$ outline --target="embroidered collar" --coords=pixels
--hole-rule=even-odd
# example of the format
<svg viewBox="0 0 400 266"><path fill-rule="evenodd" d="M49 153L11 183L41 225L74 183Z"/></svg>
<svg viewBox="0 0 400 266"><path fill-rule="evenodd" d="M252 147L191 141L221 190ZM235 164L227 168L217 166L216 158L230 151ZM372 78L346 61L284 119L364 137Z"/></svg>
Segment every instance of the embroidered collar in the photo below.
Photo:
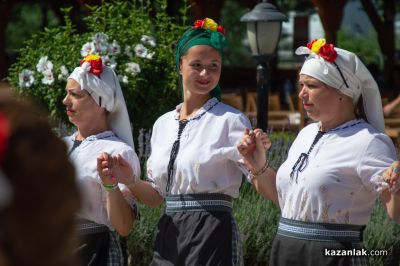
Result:
<svg viewBox="0 0 400 266"><path fill-rule="evenodd" d="M195 114L188 119L188 120L192 120L200 118L202 115L211 109L220 102L217 100L218 99L214 97L210 99L195 113ZM180 111L183 103L179 103L181 104L177 105L175 111L176 111L174 115L175 120L179 120Z"/></svg>
<svg viewBox="0 0 400 266"><path fill-rule="evenodd" d="M292 168L290 175L291 180L295 179L296 184L298 178L299 172L303 172L306 168L308 166L309 160L309 156L314 147L323 136L327 133L328 133L352 127L364 121L363 119L356 119L345 122L341 125L326 132L321 131L319 130L306 154L305 152L301 153L299 157ZM319 122L318 125L319 129L321 126L321 122Z"/></svg>
<svg viewBox="0 0 400 266"><path fill-rule="evenodd" d="M350 120L334 128L327 131L325 132L328 133L344 129L351 127L352 127L365 121L362 119L352 119L354 120ZM321 122L318 122L318 127L320 130L321 126Z"/></svg>
<svg viewBox="0 0 400 266"><path fill-rule="evenodd" d="M87 137L84 141L95 141L95 140L108 138L114 136L115 136L114 132L110 131L105 131L100 133L99 133L95 135L91 135ZM76 132L71 136L71 140L74 141L75 141L76 136L78 132Z"/></svg>

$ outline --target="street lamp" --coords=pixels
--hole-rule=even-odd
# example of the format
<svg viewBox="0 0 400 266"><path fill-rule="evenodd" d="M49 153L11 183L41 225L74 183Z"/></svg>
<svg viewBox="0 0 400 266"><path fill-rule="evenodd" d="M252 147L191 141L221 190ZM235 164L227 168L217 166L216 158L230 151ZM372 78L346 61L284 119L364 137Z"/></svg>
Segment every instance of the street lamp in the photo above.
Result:
<svg viewBox="0 0 400 266"><path fill-rule="evenodd" d="M252 55L257 61L257 127L266 130L268 122L268 102L269 80L269 61L274 55L280 37L282 21L287 21L287 17L283 14L273 5L264 0L258 4L251 11L243 15L240 19L241 22L247 22L247 33Z"/></svg>

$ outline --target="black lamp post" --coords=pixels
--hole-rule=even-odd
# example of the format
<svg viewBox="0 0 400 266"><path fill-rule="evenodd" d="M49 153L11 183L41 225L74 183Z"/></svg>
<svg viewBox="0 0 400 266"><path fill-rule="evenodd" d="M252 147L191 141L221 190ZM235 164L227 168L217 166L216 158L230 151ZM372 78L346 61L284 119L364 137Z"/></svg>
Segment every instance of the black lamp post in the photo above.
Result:
<svg viewBox="0 0 400 266"><path fill-rule="evenodd" d="M247 22L247 33L252 55L257 61L257 127L266 130L268 123L268 106L269 76L269 61L273 56L280 38L282 21L287 21L287 17L283 14L273 5L264 0L258 4L252 10L241 17L240 22Z"/></svg>

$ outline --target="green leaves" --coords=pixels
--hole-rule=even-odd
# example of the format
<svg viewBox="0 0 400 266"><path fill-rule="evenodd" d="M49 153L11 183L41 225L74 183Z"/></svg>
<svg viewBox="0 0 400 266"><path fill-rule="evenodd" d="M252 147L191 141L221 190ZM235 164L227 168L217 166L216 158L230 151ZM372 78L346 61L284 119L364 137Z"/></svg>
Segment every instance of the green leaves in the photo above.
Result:
<svg viewBox="0 0 400 266"><path fill-rule="evenodd" d="M84 44L91 42L94 35L100 32L106 34L110 45L115 41L120 48L120 52L115 54L109 49L101 52L101 56L110 56L116 63L115 71L117 75L125 76L124 82L120 82L127 104L128 111L135 129L144 128L151 128L157 117L174 108L180 100L177 88L177 75L174 64L174 44L186 27L176 23L174 19L168 16L166 12L166 0L153 1L147 0L117 1L109 2L103 1L102 5L89 7L92 14L84 19L87 28L86 32L78 33L68 16L72 8L63 8L62 11L65 15L65 25L45 30L32 36L20 50L21 54L17 61L10 69L8 79L18 93L25 94L32 96L47 110L52 121L56 122L63 121L67 122L62 102L66 80L58 77L61 72L61 66L65 66L70 74L82 59L81 50ZM54 83L47 85L42 83L43 73L39 73L36 68L39 59L46 55L53 65ZM19 88L19 74L25 69L32 70L35 81L31 87ZM149 53L155 53L146 57L136 56L134 49L137 44L143 44ZM128 63L137 63L140 67L140 72L134 75L127 74L126 69ZM141 41L143 35L155 37L156 47L146 44ZM186 21L186 13L182 11L182 21ZM131 55L127 54L125 50L130 45Z"/></svg>

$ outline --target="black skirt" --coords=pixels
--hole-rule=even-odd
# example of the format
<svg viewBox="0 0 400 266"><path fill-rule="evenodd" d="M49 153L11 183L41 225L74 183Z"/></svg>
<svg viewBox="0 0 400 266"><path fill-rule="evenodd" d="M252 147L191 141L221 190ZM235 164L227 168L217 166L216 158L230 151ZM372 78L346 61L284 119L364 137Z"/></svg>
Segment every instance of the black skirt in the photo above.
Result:
<svg viewBox="0 0 400 266"><path fill-rule="evenodd" d="M159 221L154 253L151 265L214 265L242 265L242 260L240 244L236 224L227 203L228 201L231 207L231 197L222 194L217 200L215 194L211 194L191 195L180 195L167 198L167 208L166 212Z"/></svg>
<svg viewBox="0 0 400 266"><path fill-rule="evenodd" d="M88 220L80 219L77 225L77 229L78 245L75 252L82 265L109 266L120 266L124 265L124 259L123 254L117 235L116 231L110 231L106 225L98 224Z"/></svg>
<svg viewBox="0 0 400 266"><path fill-rule="evenodd" d="M351 256L351 252L360 254L363 248L362 241L362 233L365 226L315 223L310 223L285 219L281 218L278 229L278 232L271 247L269 266L318 266L322 265L327 266L363 266L368 265L368 258L364 256ZM349 253L345 255L338 255L338 253Z"/></svg>
<svg viewBox="0 0 400 266"><path fill-rule="evenodd" d="M82 265L86 265L107 266L108 257L109 249L109 231L107 227L90 221L81 219L78 224L78 236L79 234L78 246L76 250L76 255L82 264Z"/></svg>

